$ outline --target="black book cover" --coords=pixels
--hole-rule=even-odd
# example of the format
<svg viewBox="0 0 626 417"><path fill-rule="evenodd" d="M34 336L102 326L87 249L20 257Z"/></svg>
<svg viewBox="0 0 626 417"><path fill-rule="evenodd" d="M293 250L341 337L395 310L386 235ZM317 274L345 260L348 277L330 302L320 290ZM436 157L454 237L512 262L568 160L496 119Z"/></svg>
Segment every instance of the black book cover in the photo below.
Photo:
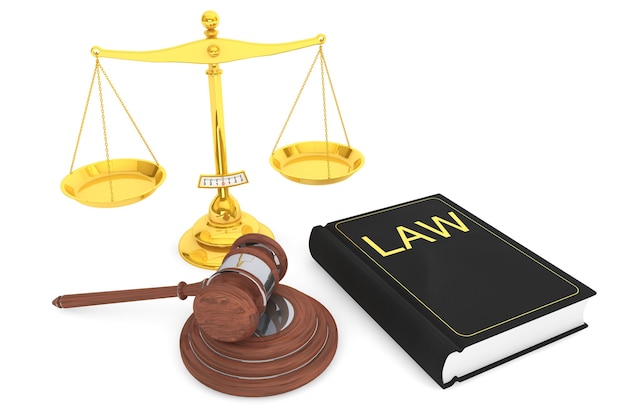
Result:
<svg viewBox="0 0 626 417"><path fill-rule="evenodd" d="M446 387L586 327L580 310L573 324L550 324L567 320L554 314L561 310L567 313L582 302L595 294L593 290L441 195L435 195L417 200L314 227L311 233L309 244L312 256L407 352L441 387ZM481 365L481 353L468 353L461 361L461 368L468 368L462 375L444 376L441 371L452 352L462 352L472 345L474 352L491 343L504 353ZM462 362L471 360L472 354L476 359L476 369ZM524 338L533 342L519 342L515 339ZM509 332L507 337L494 337Z"/></svg>

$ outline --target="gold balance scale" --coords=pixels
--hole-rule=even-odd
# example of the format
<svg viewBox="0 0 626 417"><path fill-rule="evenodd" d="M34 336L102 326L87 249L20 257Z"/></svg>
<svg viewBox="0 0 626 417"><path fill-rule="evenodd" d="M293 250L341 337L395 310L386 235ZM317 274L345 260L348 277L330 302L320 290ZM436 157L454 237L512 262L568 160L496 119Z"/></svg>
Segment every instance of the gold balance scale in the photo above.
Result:
<svg viewBox="0 0 626 417"><path fill-rule="evenodd" d="M179 241L179 253L188 262L198 267L217 270L235 240L244 234L257 233L274 238L272 231L248 213L242 212L237 201L229 192L230 187L247 183L245 172L229 172L227 166L220 64L242 59L272 55L317 45L319 49L273 148L270 159L271 166L289 180L304 184L321 185L339 182L349 177L363 166L364 156L350 145L322 49L326 39L324 35L299 41L277 44L261 44L217 38L219 18L215 12L207 11L202 16L206 39L160 50L146 51L117 51L93 47L91 51L96 61L69 174L62 180L61 187L64 194L85 205L96 207L118 207L141 201L153 193L163 182L166 175L102 66L99 58L111 58L150 62L168 62L208 64L208 75L215 165L216 172L212 175L200 175L197 188L214 188L218 192L209 207L208 212L198 219ZM296 143L278 148L278 143L317 62L321 71L325 140ZM103 78L107 81L154 161L135 159L110 159L102 90ZM99 92L106 160L73 169L95 80ZM328 126L326 114L326 80L330 86L345 136L346 145L328 141Z"/></svg>

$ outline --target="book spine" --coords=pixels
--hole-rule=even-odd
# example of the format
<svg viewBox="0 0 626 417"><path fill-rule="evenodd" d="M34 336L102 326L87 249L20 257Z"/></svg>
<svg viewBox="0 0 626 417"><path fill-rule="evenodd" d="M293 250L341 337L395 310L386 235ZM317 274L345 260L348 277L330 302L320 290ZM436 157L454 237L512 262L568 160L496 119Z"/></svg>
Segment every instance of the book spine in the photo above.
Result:
<svg viewBox="0 0 626 417"><path fill-rule="evenodd" d="M442 380L442 369L445 361L449 354L459 349L412 305L402 297L369 265L350 250L332 233L325 227L317 226L312 229L309 241L309 248L312 256L351 297L435 380L443 388L452 384L444 384Z"/></svg>

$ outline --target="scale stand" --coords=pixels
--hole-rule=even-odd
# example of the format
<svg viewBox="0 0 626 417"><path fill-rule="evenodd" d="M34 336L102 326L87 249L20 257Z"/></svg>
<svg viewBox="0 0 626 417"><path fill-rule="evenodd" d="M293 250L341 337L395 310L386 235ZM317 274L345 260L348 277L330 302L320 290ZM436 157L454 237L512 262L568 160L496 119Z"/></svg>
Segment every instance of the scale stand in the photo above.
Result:
<svg viewBox="0 0 626 417"><path fill-rule="evenodd" d="M207 74L209 86L215 168L215 174L201 175L198 182L198 188L214 188L217 192L210 205L207 213L202 216L184 233L179 242L179 254L188 262L195 266L208 269L215 269L219 267L224 257L235 240L244 234L257 233L273 238L273 234L269 228L241 210L238 201L230 194L229 187L248 183L247 177L243 171L232 173L228 171L227 165L220 64L237 60L277 54L316 45L321 46L327 40L323 34L313 38L281 44L262 44L217 38L219 18L215 12L207 11L202 16L206 39L160 50L138 51L105 50L96 46L90 51L95 58L111 58L149 62L170 62L208 64ZM291 180L307 184L328 184L345 179L361 167L363 163L363 156L350 146L340 145L328 141L328 134L326 125L326 142L306 142L274 150L271 161L273 167ZM321 54L322 82L324 77L325 62ZM324 173L320 175L310 173L318 168ZM324 112L327 107L324 100Z"/></svg>

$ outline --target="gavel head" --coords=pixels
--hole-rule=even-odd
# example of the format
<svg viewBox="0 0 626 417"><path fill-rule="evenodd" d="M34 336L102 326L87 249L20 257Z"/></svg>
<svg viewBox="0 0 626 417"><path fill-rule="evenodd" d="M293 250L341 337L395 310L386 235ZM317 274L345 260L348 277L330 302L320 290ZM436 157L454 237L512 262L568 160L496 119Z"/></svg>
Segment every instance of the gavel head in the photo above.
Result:
<svg viewBox="0 0 626 417"><path fill-rule="evenodd" d="M245 234L235 241L217 271L203 283L203 287L195 298L193 306L195 319L200 329L209 337L222 342L235 342L243 340L253 335L257 328L260 316L264 311L275 286L285 274L287 269L287 260L284 250L276 241L262 234Z"/></svg>

